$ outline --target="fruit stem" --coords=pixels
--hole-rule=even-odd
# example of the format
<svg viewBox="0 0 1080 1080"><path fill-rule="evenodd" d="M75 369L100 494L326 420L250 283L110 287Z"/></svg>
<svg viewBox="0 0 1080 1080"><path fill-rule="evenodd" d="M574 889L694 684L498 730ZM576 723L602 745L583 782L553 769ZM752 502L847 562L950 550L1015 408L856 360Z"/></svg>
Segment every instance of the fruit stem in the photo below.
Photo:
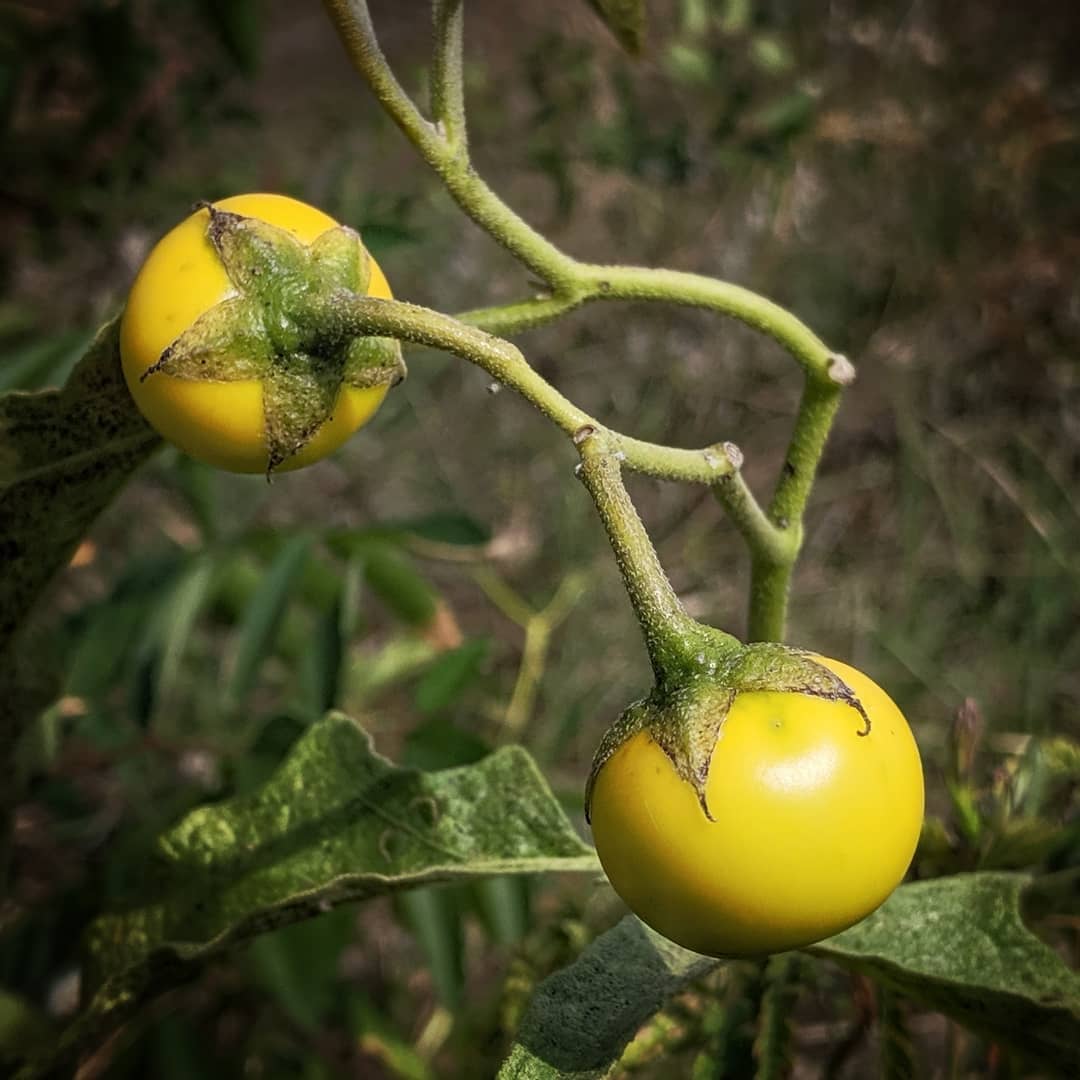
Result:
<svg viewBox="0 0 1080 1080"><path fill-rule="evenodd" d="M296 317L303 327L318 327L329 339L362 336L386 337L447 351L481 368L501 385L518 392L570 437L586 424L601 429L601 423L567 399L529 364L519 349L511 343L432 310L399 301L358 295L339 289L330 296L309 296ZM694 450L662 446L607 430L625 457L628 468L661 478L711 485L737 467L726 444Z"/></svg>
<svg viewBox="0 0 1080 1080"><path fill-rule="evenodd" d="M582 460L577 472L592 497L607 533L627 591L641 627L658 688L679 680L687 672L701 667L701 653L715 654L717 646L739 648L739 643L729 635L698 623L686 613L663 569L647 531L630 498L622 479L622 454L607 433L586 424L573 436Z"/></svg>

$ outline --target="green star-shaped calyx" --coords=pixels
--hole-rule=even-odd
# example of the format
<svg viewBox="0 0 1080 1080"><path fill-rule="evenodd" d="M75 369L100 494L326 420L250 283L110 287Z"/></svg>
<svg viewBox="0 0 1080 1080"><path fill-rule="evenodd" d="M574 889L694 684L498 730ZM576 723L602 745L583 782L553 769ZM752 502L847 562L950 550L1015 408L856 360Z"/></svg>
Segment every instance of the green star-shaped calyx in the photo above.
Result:
<svg viewBox="0 0 1080 1080"><path fill-rule="evenodd" d="M308 444L331 415L342 386L363 389L396 384L405 374L400 345L393 339L351 336L310 316L320 301L332 301L335 292L366 293L371 273L370 258L357 232L343 225L326 231L308 246L274 224L204 205L209 213L207 233L236 292L207 311L164 350L159 360L142 375L143 380L159 372L182 379L218 382L257 380L262 382L268 474Z"/></svg>
<svg viewBox="0 0 1080 1080"><path fill-rule="evenodd" d="M764 692L797 693L848 704L859 719L853 726L853 736L867 736L871 730L871 721L856 694L841 678L807 652L775 643L758 643L732 648L720 637L712 649L706 644L697 658L697 668L663 686L656 686L649 696L629 706L604 735L595 754L585 794L585 812L588 820L593 788L601 768L628 739L645 730L670 759L680 777L691 785L707 818L714 819L707 802L707 783L714 749L731 708L740 693Z"/></svg>

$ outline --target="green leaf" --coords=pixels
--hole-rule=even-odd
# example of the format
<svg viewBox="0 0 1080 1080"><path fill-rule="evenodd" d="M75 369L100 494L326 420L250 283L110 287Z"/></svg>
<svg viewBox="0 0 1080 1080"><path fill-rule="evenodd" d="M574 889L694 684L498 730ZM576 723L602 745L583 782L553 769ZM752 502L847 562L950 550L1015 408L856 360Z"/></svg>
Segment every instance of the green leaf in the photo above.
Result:
<svg viewBox="0 0 1080 1080"><path fill-rule="evenodd" d="M491 746L476 733L457 727L453 722L437 716L417 726L408 733L403 752L403 762L412 767L428 770L471 764L484 758L491 750Z"/></svg>
<svg viewBox="0 0 1080 1080"><path fill-rule="evenodd" d="M386 527L393 528L422 539L438 543L465 546L480 546L488 543L491 539L490 530L465 514L455 513L440 513L414 519L403 520L397 523L389 523Z"/></svg>
<svg viewBox="0 0 1080 1080"><path fill-rule="evenodd" d="M746 133L762 143L770 143L792 138L807 128L814 118L818 107L816 96L806 91L797 89L757 109L744 118L742 125Z"/></svg>
<svg viewBox="0 0 1080 1080"><path fill-rule="evenodd" d="M121 375L116 321L104 326L63 389L32 393L13 393L0 397L0 564L5 569L0 581L0 651L7 645L45 585L66 562L94 519L160 442L136 408Z"/></svg>
<svg viewBox="0 0 1080 1080"><path fill-rule="evenodd" d="M807 951L873 977L908 998L938 1010L969 1027L1013 1046L1063 1075L1080 1075L1080 977L1069 971L1060 958L1025 927L1018 912L1021 895L1029 879L1022 875L985 873L960 875L901 886L875 914L849 930ZM672 995L720 963L672 945L630 916L587 948L574 964L544 981L535 994L510 1055L499 1074L501 1080L567 1077L582 1080L604 1076L637 1030Z"/></svg>
<svg viewBox="0 0 1080 1080"><path fill-rule="evenodd" d="M360 529L329 529L325 535L328 547L343 558L353 558L364 554L370 547L372 542L387 542L396 547L408 546L410 541L417 540L459 546L483 546L491 540L491 531L468 515L446 511L421 517L386 521Z"/></svg>
<svg viewBox="0 0 1080 1080"><path fill-rule="evenodd" d="M310 536L299 534L291 538L277 554L261 586L246 609L237 637L237 650L229 691L229 700L234 706L241 704L253 686L261 666L273 644L289 599L302 574L310 552L312 541Z"/></svg>
<svg viewBox="0 0 1080 1080"><path fill-rule="evenodd" d="M636 56L641 54L644 45L646 18L646 7L645 0L588 0L589 4L606 24L626 51Z"/></svg>
<svg viewBox="0 0 1080 1080"><path fill-rule="evenodd" d="M305 1031L314 1032L332 1016L344 989L339 982L339 962L341 953L353 936L354 921L350 910L341 908L322 918L292 925L258 938L253 943L247 959L259 982L271 991L289 1017Z"/></svg>
<svg viewBox="0 0 1080 1080"><path fill-rule="evenodd" d="M230 0L226 4L216 3L211 0L200 0L201 13L208 26L214 31L229 56L246 75L252 75L258 67L260 47L260 5L258 0Z"/></svg>
<svg viewBox="0 0 1080 1080"><path fill-rule="evenodd" d="M587 1080L604 1077L642 1024L687 983L712 969L717 961L689 952L667 941L631 916L595 940L574 963L546 979L538 988L527 1011L510 1056L499 1071L499 1080L538 1080L557 1077Z"/></svg>
<svg viewBox="0 0 1080 1080"><path fill-rule="evenodd" d="M53 1063L64 1061L120 1022L148 997L193 975L200 964L238 942L350 902L428 884L469 880L498 874L598 870L596 859L562 812L531 758L520 748L507 746L474 765L429 774L398 768L375 753L364 730L344 715L331 714L303 735L275 775L257 792L197 809L160 837L143 869L140 893L127 908L97 919L87 937L86 985L93 997L87 1011L66 1034Z"/></svg>
<svg viewBox="0 0 1080 1080"><path fill-rule="evenodd" d="M1021 874L981 873L959 875L902 886L882 907L863 922L810 951L874 978L909 998L940 1011L997 1041L1008 1043L1066 1075L1080 1075L1080 977L1066 968L1059 956L1027 929L1020 918L1020 897L1029 879Z"/></svg>
<svg viewBox="0 0 1080 1080"><path fill-rule="evenodd" d="M489 642L485 639L476 639L467 642L456 649L445 653L434 662L420 681L415 694L415 702L418 709L425 714L433 714L448 708L476 678L488 652Z"/></svg>
<svg viewBox="0 0 1080 1080"><path fill-rule="evenodd" d="M318 612L302 653L300 675L307 714L318 717L338 705L340 679L348 639L342 631L343 619L342 605L343 599L339 594L324 610Z"/></svg>
<svg viewBox="0 0 1080 1080"><path fill-rule="evenodd" d="M67 671L63 686L63 693L93 700L104 696L132 663L161 595L167 592L182 568L182 553L171 549L165 552L133 557L124 569L108 596L73 620L73 636L65 650Z"/></svg>
<svg viewBox="0 0 1080 1080"><path fill-rule="evenodd" d="M510 945L517 943L524 937L530 926L530 896L528 879L506 876L486 879L473 885L473 903L490 937L499 944Z"/></svg>
<svg viewBox="0 0 1080 1080"><path fill-rule="evenodd" d="M406 555L389 543L367 541L361 547L364 563L365 580L374 593L405 623L422 629L430 624L437 611L437 595L430 585L416 570Z"/></svg>
<svg viewBox="0 0 1080 1080"><path fill-rule="evenodd" d="M191 564L163 599L163 611L158 629L160 636L156 644L159 655L155 701L168 701L179 684L183 658L196 621L207 600L215 571L214 560L204 555L194 557Z"/></svg>
<svg viewBox="0 0 1080 1080"><path fill-rule="evenodd" d="M9 1064L14 1059L55 1038L52 1021L32 1004L16 993L0 987L0 1065Z"/></svg>
<svg viewBox="0 0 1080 1080"><path fill-rule="evenodd" d="M437 993L444 1005L453 1010L461 1004L465 979L464 949L465 945L463 920L464 898L459 887L442 886L412 890L401 895L398 900L398 905L406 923L425 954Z"/></svg>
<svg viewBox="0 0 1080 1080"><path fill-rule="evenodd" d="M16 348L5 347L0 359L0 392L12 390L34 390L64 381L77 361L92 346L93 336L83 331L65 331L49 336L37 336Z"/></svg>

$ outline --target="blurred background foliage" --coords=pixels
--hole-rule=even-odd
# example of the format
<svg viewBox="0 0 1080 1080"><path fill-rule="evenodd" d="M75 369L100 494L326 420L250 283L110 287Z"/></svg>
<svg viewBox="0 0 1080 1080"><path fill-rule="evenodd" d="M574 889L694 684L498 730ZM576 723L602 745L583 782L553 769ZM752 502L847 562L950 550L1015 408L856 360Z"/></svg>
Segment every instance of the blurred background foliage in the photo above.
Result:
<svg viewBox="0 0 1080 1080"><path fill-rule="evenodd" d="M518 211L577 256L694 269L749 285L789 306L858 365L811 504L790 640L856 663L888 688L915 725L926 760L931 814L915 875L979 867L1066 870L1080 858L1076 805L1080 685L1080 16L1068 1L795 4L789 0L655 0L645 58L630 60L580 0L514 6L468 0L468 75L471 133L478 168ZM505 740L525 743L575 816L592 749L604 727L647 683L645 656L608 552L561 438L524 406L451 358L412 351L409 379L335 460L273 482L219 475L166 450L95 526L39 612L35 659L56 689L18 755L16 828L0 915L0 1045L59 1023L78 1002L78 932L137 868L142 844L187 807L259 784L310 722L332 706L363 719L383 754L427 769L468 762ZM400 296L450 312L519 296L530 287L508 257L463 218L351 72L319 6L292 0L27 0L0 6L0 391L60 383L101 321L117 310L140 258L193 201L243 190L285 190L360 228ZM490 1075L535 981L568 959L619 910L607 891L571 882L502 882L408 893L273 934L163 1000L96 1063L107 1076L426 1077ZM748 453L747 478L759 490L776 474L796 398L798 374L775 345L695 311L594 307L522 338L527 356L571 398L628 433L685 446L732 438ZM695 615L741 630L748 568L737 537L703 491L636 481L633 488L678 590ZM682 997L629 1051L622 1071L647 1075L746 1075L745 996L736 978ZM799 1075L868 1076L877 1006L867 986L824 965L806 966L795 1039ZM428 4L382 0L371 7L387 49L410 90L423 90ZM907 1017L916 1061L949 1061L952 1075L986 1075L1001 1053L928 1015ZM1076 958L1077 921L1062 918L1048 932Z"/></svg>

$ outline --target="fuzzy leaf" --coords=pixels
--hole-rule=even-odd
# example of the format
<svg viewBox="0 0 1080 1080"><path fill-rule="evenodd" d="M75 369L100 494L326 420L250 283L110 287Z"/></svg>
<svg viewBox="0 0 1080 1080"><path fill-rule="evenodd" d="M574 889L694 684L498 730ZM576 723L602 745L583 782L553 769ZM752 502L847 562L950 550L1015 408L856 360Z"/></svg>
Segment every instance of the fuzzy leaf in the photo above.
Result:
<svg viewBox="0 0 1080 1080"><path fill-rule="evenodd" d="M535 992L510 1055L498 1073L499 1080L538 1080L552 1078L595 1080L606 1075L639 1028L687 983L711 970L718 962L674 945L631 916L595 940L572 964L544 980Z"/></svg>
<svg viewBox="0 0 1080 1080"><path fill-rule="evenodd" d="M807 951L876 978L907 997L941 1011L965 1025L1010 1044L1053 1069L1055 1075L1080 1075L1080 978L1023 925L1019 912L1020 897L1029 879L1021 875L984 873L960 875L901 886L875 914L851 929ZM721 963L672 945L630 916L587 948L574 964L545 980L534 995L511 1053L499 1075L501 1080L592 1080L606 1075L636 1031L667 999Z"/></svg>
<svg viewBox="0 0 1080 1080"><path fill-rule="evenodd" d="M162 836L142 870L138 893L124 910L99 918L88 932L86 984L94 995L87 1010L66 1035L50 1066L69 1059L83 1045L99 1038L149 997L191 976L203 962L235 943L347 903L426 884L546 871L598 871L593 851L579 839L529 755L519 747L505 747L476 764L433 773L397 768L374 752L368 735L350 718L332 713L310 729L260 791L195 810Z"/></svg>
<svg viewBox="0 0 1080 1080"><path fill-rule="evenodd" d="M1057 955L1025 927L1020 916L1021 895L1029 879L1014 873L962 874L904 886L865 921L811 950L855 970L864 972L914 1000L949 1015L965 1025L1014 1046L1067 1075L1080 1075L1080 976L1068 970Z"/></svg>
<svg viewBox="0 0 1080 1080"><path fill-rule="evenodd" d="M5 570L0 580L0 651L6 646L42 589L69 557L89 526L134 471L159 444L159 439L137 410L122 377L116 320L104 327L63 388L33 393L13 393L0 397L0 562Z"/></svg>

